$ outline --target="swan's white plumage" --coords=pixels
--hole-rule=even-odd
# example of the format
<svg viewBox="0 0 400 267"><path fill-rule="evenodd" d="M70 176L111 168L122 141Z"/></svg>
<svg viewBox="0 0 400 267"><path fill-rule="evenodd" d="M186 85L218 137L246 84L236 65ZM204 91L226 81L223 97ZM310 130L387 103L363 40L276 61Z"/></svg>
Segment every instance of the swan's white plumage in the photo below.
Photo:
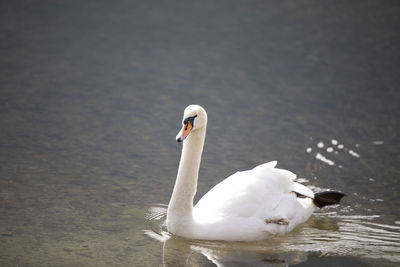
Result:
<svg viewBox="0 0 400 267"><path fill-rule="evenodd" d="M296 175L289 171L275 168L277 161L265 163L247 171L237 172L219 183L203 196L193 208L193 198L196 191L198 172L205 135L207 120L207 115L204 109L196 105L186 107L183 119L195 116L193 128L184 143L177 179L168 209L167 216L167 227L170 232L187 238L213 240L244 241L261 240L276 234L284 234L309 218L315 209L312 199L314 195L310 189L295 182ZM298 198L295 192L308 198ZM283 219L284 224L273 223Z"/></svg>
<svg viewBox="0 0 400 267"><path fill-rule="evenodd" d="M196 224L205 228L212 227L216 231L208 232L210 236L205 237L202 233L202 239L245 240L259 240L275 234L282 234L288 232L300 223L302 223L310 217L315 207L310 199L298 199L294 191L295 188L300 188L305 194L313 196L312 191L304 186L294 182L296 176L292 173L286 170L274 168L276 161L260 165L251 170L244 171L235 173L218 184L202 197L193 209L193 219ZM290 222L288 225L281 225L265 222L270 219L284 219ZM229 233L226 229L230 229Z"/></svg>

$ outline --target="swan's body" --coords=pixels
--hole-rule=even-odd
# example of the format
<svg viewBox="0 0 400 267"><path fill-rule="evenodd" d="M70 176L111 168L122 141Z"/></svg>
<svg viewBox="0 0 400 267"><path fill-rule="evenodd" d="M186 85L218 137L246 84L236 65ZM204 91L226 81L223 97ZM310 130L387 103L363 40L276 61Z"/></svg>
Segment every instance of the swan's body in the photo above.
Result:
<svg viewBox="0 0 400 267"><path fill-rule="evenodd" d="M193 207L193 198L196 193L198 174L205 137L207 121L207 115L204 109L197 105L190 105L185 109L183 127L177 137L178 141L184 141L175 187L167 210L167 228L172 233L186 238L212 240L243 241L263 240L273 235L287 233L299 224L305 222L312 214L316 207L314 193L308 188L295 182L296 175L286 170L275 168L277 162L275 161L259 165L253 169L235 173L218 184L202 197L195 207ZM336 202L330 197L322 201L329 201L317 205L322 206L330 204L336 204L344 194L334 192ZM297 194L304 197L298 199Z"/></svg>

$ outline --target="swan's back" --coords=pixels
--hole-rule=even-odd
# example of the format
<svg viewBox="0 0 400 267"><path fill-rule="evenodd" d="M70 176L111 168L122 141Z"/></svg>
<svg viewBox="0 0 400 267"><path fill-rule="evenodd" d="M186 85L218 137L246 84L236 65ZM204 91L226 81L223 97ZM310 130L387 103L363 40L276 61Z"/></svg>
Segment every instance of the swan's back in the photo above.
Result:
<svg viewBox="0 0 400 267"><path fill-rule="evenodd" d="M296 175L289 171L281 169L275 169L276 161L272 161L258 166L251 170L244 171L235 173L218 184L214 187L205 195L200 200L194 208L194 213L197 220L206 221L212 218L218 217L220 218L225 216L229 217L252 218L266 219L271 216L279 210L282 214L282 208L288 209L288 206L280 207L280 204L288 199L297 203L296 196L293 192L296 183L292 181L296 178ZM312 191L305 187L308 192L306 193L313 195Z"/></svg>

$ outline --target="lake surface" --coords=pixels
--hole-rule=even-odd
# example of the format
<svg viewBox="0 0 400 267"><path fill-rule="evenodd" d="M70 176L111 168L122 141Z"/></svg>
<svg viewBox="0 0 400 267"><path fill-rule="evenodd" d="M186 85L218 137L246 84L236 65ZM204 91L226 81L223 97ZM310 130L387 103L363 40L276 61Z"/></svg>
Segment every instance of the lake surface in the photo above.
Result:
<svg viewBox="0 0 400 267"><path fill-rule="evenodd" d="M400 162L399 122L400 112L400 1L394 1L137 1L1 1L0 11L0 266L230 266L398 266L400 262L400 200L399 196ZM185 106L193 103L200 104L208 110L209 122L196 201L215 184L236 171L248 169L267 161L278 160L278 166L295 172L303 183L315 189L335 189L347 193L340 206L324 208L308 221L287 235L253 243L196 241L170 236L164 226L166 208L174 185L181 148L175 140Z"/></svg>

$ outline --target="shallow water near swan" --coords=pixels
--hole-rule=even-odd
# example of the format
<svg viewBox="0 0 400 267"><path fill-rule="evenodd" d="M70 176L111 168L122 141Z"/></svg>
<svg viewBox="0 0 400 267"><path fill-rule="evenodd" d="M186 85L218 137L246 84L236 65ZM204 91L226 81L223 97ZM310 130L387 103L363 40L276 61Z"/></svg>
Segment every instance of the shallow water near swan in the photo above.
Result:
<svg viewBox="0 0 400 267"><path fill-rule="evenodd" d="M0 34L0 266L331 266L398 266L400 262L400 216L399 179L400 145L398 141L400 92L399 57L400 38L398 30L400 5L396 1L381 3L375 1L322 3L318 1L282 1L278 3L227 1L212 2L174 1L159 3L136 1L34 2L9 1L1 4ZM260 242L219 242L187 240L169 234L164 227L166 207L174 185L181 147L175 140L184 107L192 103L202 104L208 112L209 123L195 201L222 179L239 170L245 170L267 161L278 160L278 167L296 172L299 181L315 190L334 189L347 193L341 205L322 209L291 233Z"/></svg>
<svg viewBox="0 0 400 267"><path fill-rule="evenodd" d="M203 264L211 262L219 266L285 266L303 263L309 266L309 258L334 256L336 260L347 262L353 264L360 263L364 264L368 262L374 266L378 264L391 266L390 262L399 263L398 254L400 250L400 226L385 225L374 222L379 216L368 216L340 215L336 212L318 213L306 223L298 227L290 233L284 236L277 236L264 241L256 242L223 242L192 240L187 240L171 235L167 232L164 224L167 206L159 205L149 208L148 218L151 222L151 227L144 231L146 235L163 243L163 264L169 266L191 264ZM316 264L322 264L318 260Z"/></svg>

